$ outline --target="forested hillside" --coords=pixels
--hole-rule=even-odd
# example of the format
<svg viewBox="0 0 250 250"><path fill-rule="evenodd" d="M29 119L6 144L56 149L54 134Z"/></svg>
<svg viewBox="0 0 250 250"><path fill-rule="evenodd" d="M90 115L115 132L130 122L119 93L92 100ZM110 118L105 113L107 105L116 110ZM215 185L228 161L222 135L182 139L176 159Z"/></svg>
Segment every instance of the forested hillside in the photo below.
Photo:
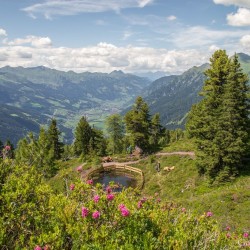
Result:
<svg viewBox="0 0 250 250"><path fill-rule="evenodd" d="M119 71L114 71L109 74L101 73L84 73L78 74L72 71L68 72L59 71L43 67L28 68L16 67L18 68L5 67L0 69L0 102L2 115L0 122L1 133L0 138L4 141L9 138L15 143L29 131L38 132L38 126L45 124L54 116L59 121L64 137L65 141L71 142L73 137L73 132L72 130L81 116L86 115L92 123L100 126L103 122L106 116L112 113L120 111L123 107L140 93L149 84L149 80ZM11 128L6 124L14 124Z"/></svg>
<svg viewBox="0 0 250 250"><path fill-rule="evenodd" d="M179 128L184 128L186 120L187 114L190 110L191 106L201 100L201 96L199 96L203 83L205 79L204 71L209 68L209 64L205 64L198 67L194 67L180 75L169 76L163 77L157 80L150 84L143 96L149 105L150 109L152 113L159 112L161 115L162 123L165 127L170 129ZM239 61L242 66L243 71L250 76L250 56L243 53L238 54Z"/></svg>

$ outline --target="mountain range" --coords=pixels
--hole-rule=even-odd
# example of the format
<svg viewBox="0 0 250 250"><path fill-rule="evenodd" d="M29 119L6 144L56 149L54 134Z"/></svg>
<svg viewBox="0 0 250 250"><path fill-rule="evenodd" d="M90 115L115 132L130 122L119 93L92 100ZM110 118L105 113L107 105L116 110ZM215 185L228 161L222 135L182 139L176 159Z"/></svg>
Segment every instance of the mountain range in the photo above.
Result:
<svg viewBox="0 0 250 250"><path fill-rule="evenodd" d="M209 64L205 64L198 67L194 67L179 75L164 76L152 82L147 77L141 77L131 74L126 74L121 71L114 71L110 73L76 73L72 71L66 72L48 68L42 66L31 68L18 67L14 68L7 66L0 69L0 140L4 141L9 138L15 145L18 140L26 135L28 131L38 132L40 125L47 126L52 117L56 118L65 142L71 143L73 138L74 129L81 116L86 115L90 123L98 127L103 128L103 122L107 116L113 113L118 113L128 109L138 95L142 95L145 100L149 105L151 113L159 112L161 116L161 121L164 126L170 129L179 128L184 128L186 116L192 105L202 99L198 94L202 88L205 77L203 72L209 67ZM239 52L238 57L244 71L250 76L250 56Z"/></svg>
<svg viewBox="0 0 250 250"><path fill-rule="evenodd" d="M205 78L204 71L209 68L209 64L204 64L196 68L196 66L179 75L166 76L159 79L150 84L146 89L143 96L148 104L152 113L160 112L161 117L161 121L163 126L169 129L184 128L187 115L193 104L198 102L202 98L198 95L202 88ZM238 56L239 61L244 72L249 75L250 80L250 56L243 53L239 53Z"/></svg>
<svg viewBox="0 0 250 250"><path fill-rule="evenodd" d="M3 141L9 139L14 143L26 135L28 131L38 132L40 125L47 125L53 116L57 119L65 141L70 143L72 141L74 129L81 116L86 115L91 123L100 126L107 115L114 113L118 113L125 107L151 83L148 79L139 77L131 74L126 74L120 71L114 71L109 74L103 73L76 73L72 71L66 72L56 70L43 67L27 68L19 67L13 68L8 66L0 69L0 102L1 106L0 113L0 139Z"/></svg>

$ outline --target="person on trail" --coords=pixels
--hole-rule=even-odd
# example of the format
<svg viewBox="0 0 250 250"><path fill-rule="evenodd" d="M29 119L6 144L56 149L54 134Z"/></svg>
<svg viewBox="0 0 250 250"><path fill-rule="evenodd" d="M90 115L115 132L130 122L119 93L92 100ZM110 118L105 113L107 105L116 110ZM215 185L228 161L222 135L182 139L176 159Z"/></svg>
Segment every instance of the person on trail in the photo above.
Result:
<svg viewBox="0 0 250 250"><path fill-rule="evenodd" d="M155 167L155 170L158 172L160 172L160 162L158 161Z"/></svg>

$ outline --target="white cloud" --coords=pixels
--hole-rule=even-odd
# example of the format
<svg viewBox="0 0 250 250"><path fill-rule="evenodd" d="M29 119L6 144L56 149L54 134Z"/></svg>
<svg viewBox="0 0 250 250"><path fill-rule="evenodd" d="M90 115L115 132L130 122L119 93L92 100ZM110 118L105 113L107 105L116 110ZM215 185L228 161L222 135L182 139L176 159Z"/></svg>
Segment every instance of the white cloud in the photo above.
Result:
<svg viewBox="0 0 250 250"><path fill-rule="evenodd" d="M221 49L219 47L215 45L211 45L209 48L210 53L211 52L216 52L214 51Z"/></svg>
<svg viewBox="0 0 250 250"><path fill-rule="evenodd" d="M221 30L209 29L205 27L201 26L195 26L184 29L183 27L182 29L172 33L171 37L166 38L176 46L182 48L194 48L194 47L198 48L204 46L210 46L214 44L223 44L224 47L233 44L235 44L235 41L238 41L240 37L242 37L247 32L244 30Z"/></svg>
<svg viewBox="0 0 250 250"><path fill-rule="evenodd" d="M79 48L51 47L41 47L28 46L21 43L21 39L15 39L17 45L13 46L7 45L4 47L0 47L0 67L8 65L15 67L17 66L32 67L42 65L48 67L66 71L71 70L78 72L90 71L91 72L110 72L114 70L122 70L126 72L164 71L173 74L180 73L195 65L199 65L207 61L210 55L196 50L174 50L158 49L147 47L135 47L131 46L122 47L118 47L112 44L102 42L94 46Z"/></svg>
<svg viewBox="0 0 250 250"><path fill-rule="evenodd" d="M173 21L177 19L177 17L173 15L169 16L167 18L169 21Z"/></svg>
<svg viewBox="0 0 250 250"><path fill-rule="evenodd" d="M7 33L4 29L0 28L0 36L7 36Z"/></svg>
<svg viewBox="0 0 250 250"><path fill-rule="evenodd" d="M228 24L234 26L250 26L250 10L245 8L239 8L237 12L237 13L233 14L235 13L228 14L227 17Z"/></svg>
<svg viewBox="0 0 250 250"><path fill-rule="evenodd" d="M228 5L226 6L233 5L240 7L243 7L250 8L250 1L248 0L212 0L215 2L213 3L219 4Z"/></svg>
<svg viewBox="0 0 250 250"><path fill-rule="evenodd" d="M121 39L126 40L131 37L134 33L130 31L126 30L128 31L124 31L123 36L123 38Z"/></svg>
<svg viewBox="0 0 250 250"><path fill-rule="evenodd" d="M246 35L244 36L240 39L240 41L241 45L245 48L250 50L250 35Z"/></svg>
<svg viewBox="0 0 250 250"><path fill-rule="evenodd" d="M12 41L5 40L5 44L9 45L10 46L15 46L27 44L29 45L29 44L34 47L50 47L52 44L51 39L48 37L44 37L30 36L26 36L26 38L18 38Z"/></svg>
<svg viewBox="0 0 250 250"><path fill-rule="evenodd" d="M26 12L33 18L36 18L36 14L42 14L45 18L50 19L56 15L75 15L81 13L93 13L111 11L119 12L121 9L130 8L142 8L151 3L155 0L118 0L120 1L114 0L70 0L72 1L64 0L46 0L42 1L40 0L40 3L35 4L27 7L22 10Z"/></svg>

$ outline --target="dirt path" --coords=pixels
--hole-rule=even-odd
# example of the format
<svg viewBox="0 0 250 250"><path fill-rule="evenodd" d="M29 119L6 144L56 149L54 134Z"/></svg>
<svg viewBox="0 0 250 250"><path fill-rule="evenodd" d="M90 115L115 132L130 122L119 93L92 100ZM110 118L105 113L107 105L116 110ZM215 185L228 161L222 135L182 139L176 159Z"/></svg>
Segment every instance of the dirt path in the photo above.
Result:
<svg viewBox="0 0 250 250"><path fill-rule="evenodd" d="M193 152L186 152L178 151L176 152L161 152L154 154L157 156L165 156L176 155L185 156L189 156L193 158L195 155L195 153ZM144 158L136 161L120 162L111 162L103 163L103 165L104 167L109 166L115 165L120 166L128 165L133 164L139 163L140 161L146 159Z"/></svg>

